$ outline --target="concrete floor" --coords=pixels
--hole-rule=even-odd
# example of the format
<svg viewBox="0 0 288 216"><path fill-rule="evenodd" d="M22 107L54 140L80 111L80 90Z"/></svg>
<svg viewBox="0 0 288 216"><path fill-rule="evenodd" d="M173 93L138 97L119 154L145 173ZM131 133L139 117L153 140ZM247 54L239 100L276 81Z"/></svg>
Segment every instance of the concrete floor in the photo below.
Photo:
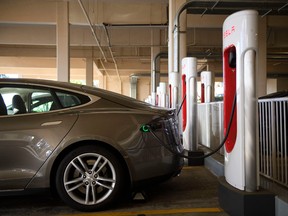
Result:
<svg viewBox="0 0 288 216"><path fill-rule="evenodd" d="M218 192L218 180L212 173L203 166L198 166L196 167L184 167L181 175L157 186L149 188L145 191L146 196L146 200L127 200L108 210L104 211L91 213L80 212L70 208L60 201L52 198L51 196L43 195L4 197L0 197L0 216L18 216L22 215L29 216L48 216L52 215L63 216L137 216L164 215L171 215L176 216L180 215L199 216L229 216L219 206L217 194Z"/></svg>

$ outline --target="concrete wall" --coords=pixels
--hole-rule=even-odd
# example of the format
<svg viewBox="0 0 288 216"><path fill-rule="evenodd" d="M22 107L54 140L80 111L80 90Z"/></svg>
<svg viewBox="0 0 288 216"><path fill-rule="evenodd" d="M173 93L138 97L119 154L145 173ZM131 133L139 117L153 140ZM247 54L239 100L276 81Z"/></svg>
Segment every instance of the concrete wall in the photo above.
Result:
<svg viewBox="0 0 288 216"><path fill-rule="evenodd" d="M52 68L40 67L30 67L0 67L0 74L5 74L11 77L42 79L55 80L57 79L57 72L56 67ZM130 96L130 76L120 76L120 78L117 76L109 76L105 74L104 75L94 70L94 80L98 84L97 88L98 87L128 96ZM144 101L150 93L151 89L151 84L150 75L145 77L139 77L137 84L137 99ZM81 83L85 84L85 79L86 75L85 72L85 68L74 67L70 69L70 81L76 83L81 84ZM167 82L167 78L165 78L160 80Z"/></svg>
<svg viewBox="0 0 288 216"><path fill-rule="evenodd" d="M280 78L278 79L277 80L277 91L288 90L288 78Z"/></svg>
<svg viewBox="0 0 288 216"><path fill-rule="evenodd" d="M278 79L274 78L276 79L267 79L267 94L273 93L279 91L288 90L288 78L276 78Z"/></svg>

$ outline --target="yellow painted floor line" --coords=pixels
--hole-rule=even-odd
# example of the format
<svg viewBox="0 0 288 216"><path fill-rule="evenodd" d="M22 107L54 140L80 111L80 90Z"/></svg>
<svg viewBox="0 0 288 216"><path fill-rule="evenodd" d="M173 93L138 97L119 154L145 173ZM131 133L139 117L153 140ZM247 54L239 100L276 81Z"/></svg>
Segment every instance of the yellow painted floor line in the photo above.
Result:
<svg viewBox="0 0 288 216"><path fill-rule="evenodd" d="M186 208L184 209L175 209L151 210L131 211L119 212L115 211L107 212L101 212L85 213L65 214L60 216L128 216L147 215L168 215L172 214L191 213L214 213L223 212L223 210L219 208Z"/></svg>

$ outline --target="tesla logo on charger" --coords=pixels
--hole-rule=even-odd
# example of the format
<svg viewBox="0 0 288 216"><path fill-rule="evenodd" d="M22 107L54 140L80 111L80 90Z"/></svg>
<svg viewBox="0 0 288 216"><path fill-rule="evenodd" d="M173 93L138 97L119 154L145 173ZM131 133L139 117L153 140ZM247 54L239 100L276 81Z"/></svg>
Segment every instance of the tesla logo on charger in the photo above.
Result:
<svg viewBox="0 0 288 216"><path fill-rule="evenodd" d="M232 26L232 27L224 31L223 36L224 39L233 34L233 32L234 34L236 30L235 26Z"/></svg>

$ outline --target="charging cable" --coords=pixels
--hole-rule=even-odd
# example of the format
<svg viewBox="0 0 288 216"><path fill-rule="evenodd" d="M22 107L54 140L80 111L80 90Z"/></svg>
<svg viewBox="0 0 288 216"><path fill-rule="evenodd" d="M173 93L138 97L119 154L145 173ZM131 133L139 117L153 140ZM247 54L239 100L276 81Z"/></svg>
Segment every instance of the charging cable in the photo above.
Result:
<svg viewBox="0 0 288 216"><path fill-rule="evenodd" d="M189 156L189 153L190 151L186 149L184 149L184 153L180 153L171 148L172 147L166 144L153 132L152 127L151 129L149 125L146 126L149 128L149 131L158 142L172 153L180 157L182 157L188 159L203 159L212 155L219 151L224 145L228 137L231 127L235 111L237 98L236 97L236 93L234 97L234 98L231 112L228 126L225 136L223 140L217 148L206 154L199 156ZM181 106L182 108L182 104L183 104L182 102ZM179 110L178 113L176 114L179 114Z"/></svg>
<svg viewBox="0 0 288 216"><path fill-rule="evenodd" d="M184 102L186 99L186 93L182 101L178 111L177 114L178 117L179 115L179 114L182 109Z"/></svg>

